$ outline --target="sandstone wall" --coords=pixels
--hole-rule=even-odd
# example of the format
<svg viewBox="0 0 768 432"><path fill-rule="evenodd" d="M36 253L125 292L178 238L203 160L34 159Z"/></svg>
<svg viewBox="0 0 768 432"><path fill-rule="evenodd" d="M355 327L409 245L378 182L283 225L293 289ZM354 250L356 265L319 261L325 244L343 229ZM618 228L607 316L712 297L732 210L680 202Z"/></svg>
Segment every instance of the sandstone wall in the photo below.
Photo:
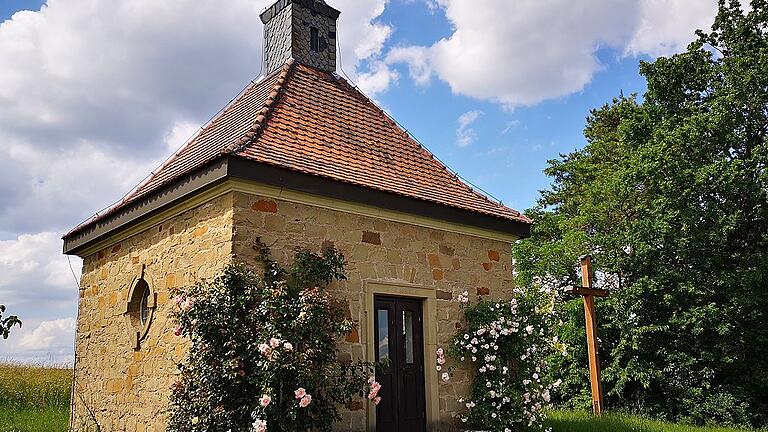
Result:
<svg viewBox="0 0 768 432"><path fill-rule="evenodd" d="M433 318L438 346L447 347L461 322L461 314L457 303L451 300L466 289L471 293L499 297L512 288L510 245L506 243L242 193L232 192L85 258L80 297L77 344L76 431L94 430L89 409L104 431L160 432L165 430L169 386L174 381L175 365L185 354L186 345L172 334L170 288L190 285L202 278L211 278L233 258L251 264L257 264L253 242L258 237L272 249L274 259L284 264L289 263L297 245L318 251L330 241L346 256L348 279L331 287L337 296L348 301L351 317L359 323L364 319L363 281L369 280L421 285L436 290L437 316ZM143 264L158 296L158 305L148 335L137 352L132 347L124 314L131 282L140 272ZM449 430L459 407L455 399L466 394L470 378L467 371L458 369L450 383L436 383L442 423L439 430ZM366 405L359 400L343 410L343 420L336 429L342 431L365 431ZM344 358L363 358L366 351L359 332L354 332L341 344ZM424 355L435 363L435 353L427 349Z"/></svg>
<svg viewBox="0 0 768 432"><path fill-rule="evenodd" d="M234 195L234 238L233 251L235 259L255 265L256 253L253 248L253 240L258 237L272 249L274 259L283 264L290 263L295 246L299 246L319 251L326 242L332 242L346 257L348 279L331 287L337 296L349 302L350 314L359 324L364 318L363 284L365 280L393 281L433 288L437 292L438 304L436 321L438 346L448 347L461 323L461 313L457 302L450 300L465 290L469 290L473 298L478 294L500 297L512 289L511 258L511 244L315 207L241 193ZM456 399L468 392L470 376L466 370L458 369L452 381L438 384L442 429L454 422L454 415L459 409ZM365 431L366 416L364 403L354 403L343 412L344 421L337 427L339 431ZM342 351L351 357L362 359L366 350L358 333L352 333L342 345ZM434 352L424 352L427 357L437 361Z"/></svg>
<svg viewBox="0 0 768 432"><path fill-rule="evenodd" d="M195 283L201 278L212 278L231 256L232 218L232 195L228 194L200 206L117 244L112 245L85 258L81 284L76 355L77 361L74 427L81 432L95 430L94 417L103 431L157 432L165 430L165 414L170 386L174 379L175 365L186 353L181 339L172 335L173 326L169 318L172 305L169 296L169 289ZM146 266L145 272L158 296L158 304L148 333L139 350L134 350L129 337L129 327L124 317L131 282L141 271L142 265Z"/></svg>

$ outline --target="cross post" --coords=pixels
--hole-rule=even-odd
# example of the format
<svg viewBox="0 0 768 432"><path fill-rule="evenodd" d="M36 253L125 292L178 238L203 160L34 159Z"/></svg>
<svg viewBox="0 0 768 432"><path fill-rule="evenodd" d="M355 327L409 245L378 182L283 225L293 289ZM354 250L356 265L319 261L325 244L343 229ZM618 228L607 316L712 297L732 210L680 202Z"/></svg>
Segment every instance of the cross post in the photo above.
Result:
<svg viewBox="0 0 768 432"><path fill-rule="evenodd" d="M589 366L591 388L593 407L593 413L596 415L601 415L604 409L604 401L598 350L598 336L596 315L594 303L594 297L608 297L608 291L594 288L593 283L593 275L591 262L591 258L588 254L580 258L582 274L582 287L575 287L565 290L569 294L582 296L584 305L587 343L588 350Z"/></svg>

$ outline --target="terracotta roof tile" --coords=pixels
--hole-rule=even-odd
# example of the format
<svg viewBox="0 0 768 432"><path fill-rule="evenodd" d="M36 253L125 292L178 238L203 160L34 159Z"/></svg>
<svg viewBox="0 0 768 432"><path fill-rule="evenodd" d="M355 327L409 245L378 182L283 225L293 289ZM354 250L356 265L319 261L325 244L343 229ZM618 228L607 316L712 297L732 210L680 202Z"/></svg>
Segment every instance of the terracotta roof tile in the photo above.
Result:
<svg viewBox="0 0 768 432"><path fill-rule="evenodd" d="M249 86L177 154L172 157L145 182L108 212L79 226L73 232L160 188L223 155L232 155L313 175L524 223L531 223L524 216L477 191L462 181L366 97L342 78L289 60L284 68Z"/></svg>

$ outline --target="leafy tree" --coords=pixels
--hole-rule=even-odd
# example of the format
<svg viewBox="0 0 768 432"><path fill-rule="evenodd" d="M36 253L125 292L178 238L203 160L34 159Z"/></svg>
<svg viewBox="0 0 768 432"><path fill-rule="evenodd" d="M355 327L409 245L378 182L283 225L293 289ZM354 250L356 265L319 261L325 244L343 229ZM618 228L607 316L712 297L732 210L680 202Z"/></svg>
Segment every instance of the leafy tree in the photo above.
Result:
<svg viewBox="0 0 768 432"><path fill-rule="evenodd" d="M17 324L20 328L22 325L22 323L17 316L12 315L4 318L3 317L4 312L5 314L6 308L4 305L0 304L0 335L2 335L3 339L7 339L10 333L11 328Z"/></svg>
<svg viewBox="0 0 768 432"><path fill-rule="evenodd" d="M587 147L552 161L546 172L554 182L528 214L535 220L532 235L515 249L520 284L534 283L558 289L580 283L575 264L580 254L593 253L600 282L613 289L612 297L598 301L604 381L608 406L676 420L762 425L768 424L768 186L768 1L753 0L747 13L737 0L722 0L711 33L697 32L698 37L684 53L639 65L648 87L644 98L621 97L591 113L585 131ZM571 347L571 356L555 367L567 377L560 396L564 404L587 407L589 403L583 316L580 299L561 303L561 310L571 315L559 331Z"/></svg>
<svg viewBox="0 0 768 432"><path fill-rule="evenodd" d="M305 250L297 250L293 265L286 269L271 261L267 247L257 242L265 265L264 277L260 278L243 264L231 264L215 279L180 291L175 300L178 305L176 335L192 339L187 359L179 366L180 378L172 390L168 431L181 432L203 431L210 432L263 432L330 431L339 417L337 406L349 403L354 396L366 397L378 404L380 385L370 378L374 365L362 362L340 361L336 341L353 329L354 324L347 316L347 307L328 293L325 288L332 280L344 279L344 257L334 249L328 249L321 255Z"/></svg>

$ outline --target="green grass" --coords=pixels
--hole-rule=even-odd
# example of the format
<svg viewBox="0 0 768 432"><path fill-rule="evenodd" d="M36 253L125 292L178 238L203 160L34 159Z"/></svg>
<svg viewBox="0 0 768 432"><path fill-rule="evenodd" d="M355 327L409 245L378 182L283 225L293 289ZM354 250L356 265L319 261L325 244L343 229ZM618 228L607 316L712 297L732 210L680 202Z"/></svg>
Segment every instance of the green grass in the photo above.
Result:
<svg viewBox="0 0 768 432"><path fill-rule="evenodd" d="M553 432L745 432L747 429L742 429L715 427L701 427L673 424L631 416L616 414L606 414L597 418L586 412L554 411L549 414L547 426L552 428Z"/></svg>
<svg viewBox="0 0 768 432"><path fill-rule="evenodd" d="M71 383L71 370L65 368L26 366L7 364L0 364L0 432L67 432L68 425ZM552 428L554 432L746 432L742 429L720 428L706 428L672 424L619 414L607 414L597 418L587 413L566 411L554 411L549 414L547 426Z"/></svg>
<svg viewBox="0 0 768 432"><path fill-rule="evenodd" d="M71 386L71 370L65 368L51 367L28 366L9 364L0 364L0 432L65 432L68 427L70 394Z"/></svg>

